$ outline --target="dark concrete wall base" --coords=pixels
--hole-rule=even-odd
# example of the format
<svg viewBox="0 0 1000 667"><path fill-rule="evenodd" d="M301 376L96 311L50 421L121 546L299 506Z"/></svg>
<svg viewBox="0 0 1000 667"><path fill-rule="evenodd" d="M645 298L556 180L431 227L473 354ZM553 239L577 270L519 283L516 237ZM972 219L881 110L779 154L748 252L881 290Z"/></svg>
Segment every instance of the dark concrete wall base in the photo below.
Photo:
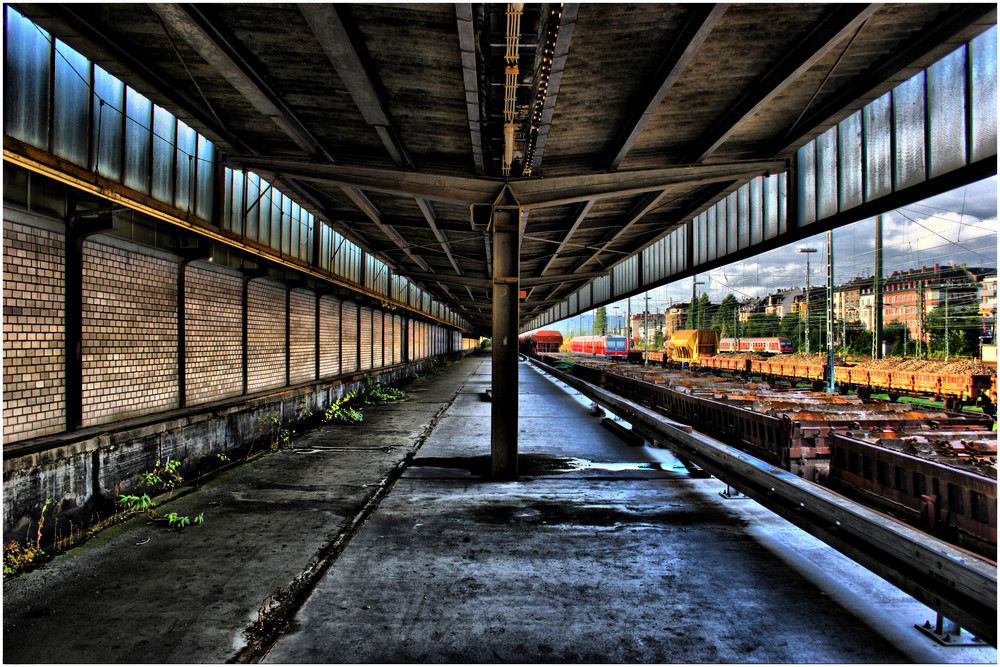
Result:
<svg viewBox="0 0 1000 667"><path fill-rule="evenodd" d="M45 518L48 532L60 524L65 535L71 521L77 529L85 529L101 506L112 502L116 493L144 492L138 485L142 473L153 470L157 461L182 461L179 473L189 481L219 462L217 454L240 455L268 450L280 430L297 428L322 414L336 400L364 388L366 371L330 380L305 384L81 430L33 439L7 447L4 453L3 543L22 538L36 524L45 501L53 501ZM379 385L395 383L431 370L429 359L370 372Z"/></svg>

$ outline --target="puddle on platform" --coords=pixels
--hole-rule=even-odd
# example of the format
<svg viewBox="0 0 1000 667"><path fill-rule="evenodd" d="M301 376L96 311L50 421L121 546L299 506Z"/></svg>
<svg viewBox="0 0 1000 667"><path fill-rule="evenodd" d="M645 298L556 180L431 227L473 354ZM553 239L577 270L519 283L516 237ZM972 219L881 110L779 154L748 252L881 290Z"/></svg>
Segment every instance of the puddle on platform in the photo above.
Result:
<svg viewBox="0 0 1000 667"><path fill-rule="evenodd" d="M581 470L629 471L636 470L674 470L676 466L659 462L596 462L585 459L570 457L561 457L533 454L519 454L518 459L518 476L532 476L563 473ZM466 470L477 476L490 477L492 461L489 455L469 457L419 457L414 459L410 466L423 467L434 467Z"/></svg>

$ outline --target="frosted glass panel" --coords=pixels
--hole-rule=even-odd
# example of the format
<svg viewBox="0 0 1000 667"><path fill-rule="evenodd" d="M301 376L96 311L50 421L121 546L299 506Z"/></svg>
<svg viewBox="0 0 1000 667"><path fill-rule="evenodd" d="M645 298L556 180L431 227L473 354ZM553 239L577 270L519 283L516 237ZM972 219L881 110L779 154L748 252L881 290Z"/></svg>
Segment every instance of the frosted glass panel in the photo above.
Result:
<svg viewBox="0 0 1000 667"><path fill-rule="evenodd" d="M99 174L120 182L122 167L123 116L125 85L99 67L94 67L94 98L93 103L94 125L93 134L96 159L95 169Z"/></svg>
<svg viewBox="0 0 1000 667"><path fill-rule="evenodd" d="M838 144L840 168L839 183L840 210L846 210L863 203L862 180L863 165L862 158L862 115L860 111L853 114L840 123L838 135L839 145Z"/></svg>
<svg viewBox="0 0 1000 667"><path fill-rule="evenodd" d="M800 226L815 222L816 218L816 141L811 141L797 151L798 196L799 218L798 222Z"/></svg>
<svg viewBox="0 0 1000 667"><path fill-rule="evenodd" d="M5 91L4 117L6 134L43 149L48 149L49 89L51 61L51 37L8 6L6 10L6 54L4 87Z"/></svg>
<svg viewBox="0 0 1000 667"><path fill-rule="evenodd" d="M246 172L246 191L245 235L248 239L257 240L258 236L258 229L261 206L260 195L261 182L259 176L252 172Z"/></svg>
<svg viewBox="0 0 1000 667"><path fill-rule="evenodd" d="M889 194L892 190L892 162L891 139L892 117L892 93L886 93L864 107L865 175L865 200L869 201Z"/></svg>
<svg viewBox="0 0 1000 667"><path fill-rule="evenodd" d="M763 198L762 194L763 184L763 177L756 177L748 185L749 190L750 224L750 243L755 244L760 243L763 238Z"/></svg>
<svg viewBox="0 0 1000 667"><path fill-rule="evenodd" d="M174 116L160 107L154 105L153 111L152 168L152 185L151 196L160 201L172 204L175 180L174 175L175 171L174 166L175 155L176 129L177 122Z"/></svg>
<svg viewBox="0 0 1000 667"><path fill-rule="evenodd" d="M894 108L893 112L896 142L896 156L895 189L900 189L923 182L925 178L925 166L924 83L925 73L921 72L897 87L893 91Z"/></svg>
<svg viewBox="0 0 1000 667"><path fill-rule="evenodd" d="M65 44L57 40L54 75L54 91L55 97L53 127L53 153L82 167L88 167L89 152L88 133L90 102L90 64L84 57Z"/></svg>
<svg viewBox="0 0 1000 667"><path fill-rule="evenodd" d="M747 248L750 244L750 220L748 196L749 192L748 186L744 185L738 189L735 195L737 205L736 210L737 215L738 245L739 249Z"/></svg>
<svg viewBox="0 0 1000 667"><path fill-rule="evenodd" d="M779 178L775 176L763 178L763 189L762 194L763 202L764 240L776 237L778 233L778 190Z"/></svg>
<svg viewBox="0 0 1000 667"><path fill-rule="evenodd" d="M176 175L175 206L179 208L190 212L194 194L195 163L197 147L197 133L178 119L176 137Z"/></svg>
<svg viewBox="0 0 1000 667"><path fill-rule="evenodd" d="M816 203L818 220L835 215L839 211L838 200L838 176L837 127L832 127L816 139L817 165L816 169L817 177L817 196Z"/></svg>
<svg viewBox="0 0 1000 667"><path fill-rule="evenodd" d="M228 229L236 234L243 234L244 230L245 200L246 176L244 172L240 170L234 170L232 173L231 188L231 208Z"/></svg>
<svg viewBox="0 0 1000 667"><path fill-rule="evenodd" d="M146 98L129 87L126 92L126 115L125 138L126 157L123 184L145 194L149 194L149 182L151 162L151 149L152 103Z"/></svg>
<svg viewBox="0 0 1000 667"><path fill-rule="evenodd" d="M972 124L970 157L973 162L997 155L997 27L993 26L973 40L970 45L971 73L971 120Z"/></svg>
<svg viewBox="0 0 1000 667"><path fill-rule="evenodd" d="M727 252L731 253L738 250L739 230L739 208L736 193L731 193L726 199Z"/></svg>
<svg viewBox="0 0 1000 667"><path fill-rule="evenodd" d="M718 249L718 238L719 232L717 226L717 207L712 206L703 215L705 216L708 239L708 259L714 259L719 256Z"/></svg>
<svg viewBox="0 0 1000 667"><path fill-rule="evenodd" d="M930 134L930 160L929 175L933 177L965 166L966 142L965 124L966 60L966 50L963 46L931 66L927 70L927 109Z"/></svg>
<svg viewBox="0 0 1000 667"><path fill-rule="evenodd" d="M196 184L197 183L196 215L205 220L213 220L214 192L214 178L215 148L213 144L203 136L198 135Z"/></svg>

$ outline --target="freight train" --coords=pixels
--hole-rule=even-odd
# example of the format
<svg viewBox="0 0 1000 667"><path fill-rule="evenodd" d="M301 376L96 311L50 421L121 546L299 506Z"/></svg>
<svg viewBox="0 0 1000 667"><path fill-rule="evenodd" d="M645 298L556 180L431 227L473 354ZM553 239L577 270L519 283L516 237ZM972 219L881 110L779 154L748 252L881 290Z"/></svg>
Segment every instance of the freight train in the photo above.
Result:
<svg viewBox="0 0 1000 667"><path fill-rule="evenodd" d="M834 381L840 392L854 391L862 398L867 398L876 393L886 393L893 402L901 396L926 397L942 401L948 409L958 410L967 405L979 405L987 415L995 417L997 396L996 375L978 374L959 374L868 368L861 366L834 366ZM767 380L812 383L817 390L828 381L827 366L799 361L792 361L779 357L768 359L735 358L721 354L701 359L698 364L700 368L718 373L723 371L747 377L759 377Z"/></svg>
<svg viewBox="0 0 1000 667"><path fill-rule="evenodd" d="M652 379L647 369L639 379L628 366L579 361L570 370L574 376L615 393L808 480L817 481L969 550L996 560L996 438L990 418L969 413L957 414L916 406L904 410L898 406L799 390L756 387L751 391L737 380L712 379L700 389L696 375L685 374L686 381L677 385ZM559 358L545 355L549 363Z"/></svg>
<svg viewBox="0 0 1000 667"><path fill-rule="evenodd" d="M623 360L627 358L629 346L627 337L618 335L604 335L602 336L582 336L571 338L569 350L574 353L605 357L609 359L619 359Z"/></svg>
<svg viewBox="0 0 1000 667"><path fill-rule="evenodd" d="M559 352L563 339L562 335L559 331L549 330L540 330L519 336L519 352L526 355L537 357L542 354Z"/></svg>

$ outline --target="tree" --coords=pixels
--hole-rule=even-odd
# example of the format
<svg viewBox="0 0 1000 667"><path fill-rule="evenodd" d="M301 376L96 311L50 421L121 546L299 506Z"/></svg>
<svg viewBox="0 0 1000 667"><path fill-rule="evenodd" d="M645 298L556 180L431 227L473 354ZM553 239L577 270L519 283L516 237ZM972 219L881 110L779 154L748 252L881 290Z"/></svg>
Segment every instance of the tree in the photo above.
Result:
<svg viewBox="0 0 1000 667"><path fill-rule="evenodd" d="M793 344L793 350L797 352L801 346L800 341L802 326L802 321L799 313L789 313L781 318L778 330L778 336L790 339Z"/></svg>
<svg viewBox="0 0 1000 667"><path fill-rule="evenodd" d="M607 315L605 306L601 306L596 311L593 323L593 335L607 335Z"/></svg>
<svg viewBox="0 0 1000 667"><path fill-rule="evenodd" d="M745 337L769 337L774 335L774 332L778 330L780 325L780 318L775 314L770 314L762 312L751 313L744 335Z"/></svg>
<svg viewBox="0 0 1000 667"><path fill-rule="evenodd" d="M872 347L873 332L866 329L860 321L848 321L844 327L845 339L842 349L848 354L862 356L870 356Z"/></svg>
<svg viewBox="0 0 1000 667"><path fill-rule="evenodd" d="M652 348L658 350L664 348L664 340L663 331L661 327L657 327L653 341Z"/></svg>
<svg viewBox="0 0 1000 667"><path fill-rule="evenodd" d="M736 326L739 304L736 298L732 294L728 294L719 305L716 311L711 327L720 333L720 338L731 338L736 336Z"/></svg>
<svg viewBox="0 0 1000 667"><path fill-rule="evenodd" d="M694 328L699 329L704 329L711 326L714 310L713 306L707 293L704 293L698 298L697 315Z"/></svg>
<svg viewBox="0 0 1000 667"><path fill-rule="evenodd" d="M970 299L966 297L960 301L958 294L947 306L938 305L927 317L925 323L930 339L930 352L935 356L944 356L947 352L948 356L974 356L978 354L981 325L981 318L975 305L970 303Z"/></svg>
<svg viewBox="0 0 1000 667"><path fill-rule="evenodd" d="M883 342L888 344L891 348L891 356L905 356L908 347L913 347L908 344L906 326L901 322L897 320L884 325L882 338Z"/></svg>
<svg viewBox="0 0 1000 667"><path fill-rule="evenodd" d="M689 305L687 312L686 325L685 329L697 329L698 300L693 300Z"/></svg>

